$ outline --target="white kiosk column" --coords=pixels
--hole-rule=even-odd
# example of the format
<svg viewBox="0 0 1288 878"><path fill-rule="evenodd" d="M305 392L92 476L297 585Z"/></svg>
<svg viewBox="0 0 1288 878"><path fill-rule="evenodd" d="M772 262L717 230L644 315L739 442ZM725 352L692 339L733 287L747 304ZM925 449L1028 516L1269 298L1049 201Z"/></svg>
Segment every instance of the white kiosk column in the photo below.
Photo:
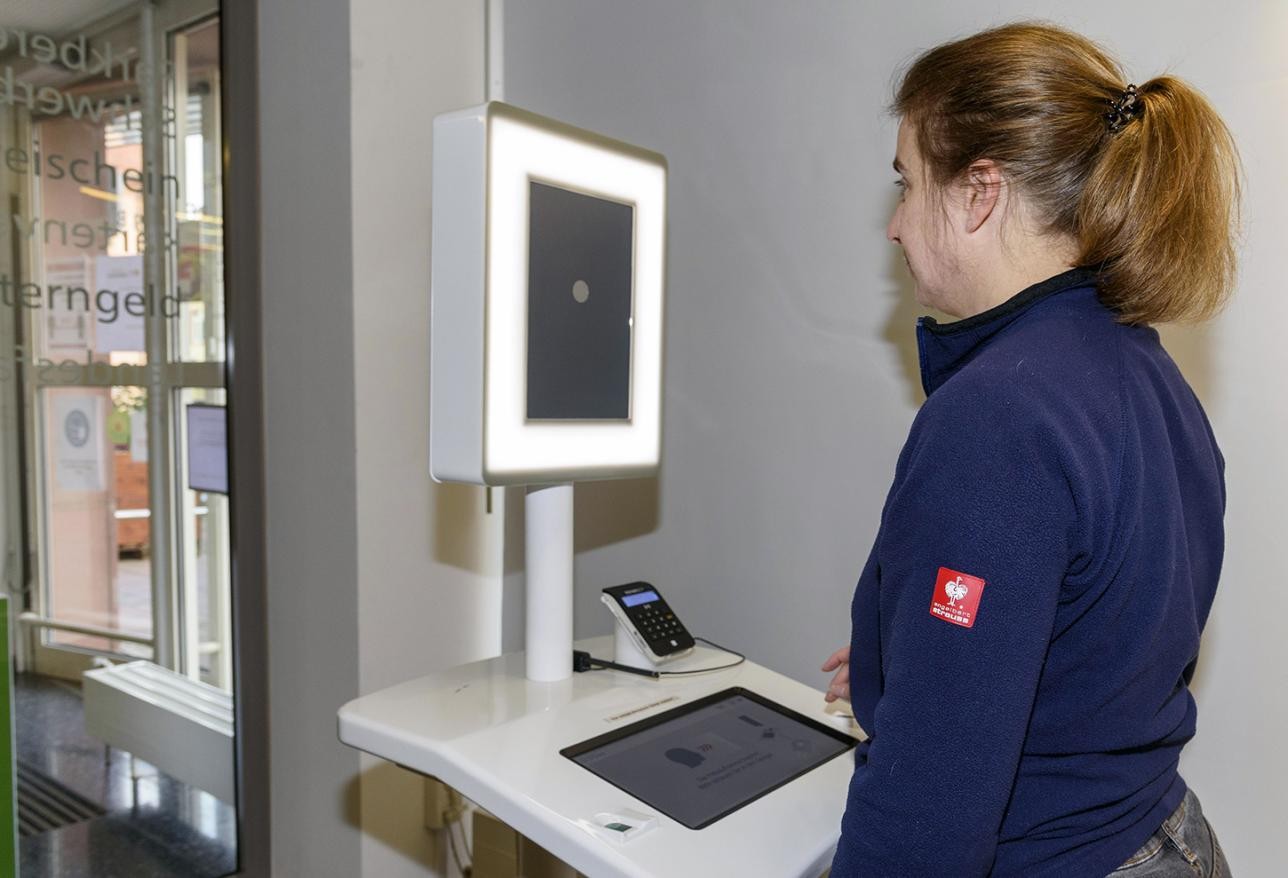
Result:
<svg viewBox="0 0 1288 878"><path fill-rule="evenodd" d="M525 495L526 635L526 673L530 680L548 682L566 679L572 674L574 521L573 484L528 487Z"/></svg>

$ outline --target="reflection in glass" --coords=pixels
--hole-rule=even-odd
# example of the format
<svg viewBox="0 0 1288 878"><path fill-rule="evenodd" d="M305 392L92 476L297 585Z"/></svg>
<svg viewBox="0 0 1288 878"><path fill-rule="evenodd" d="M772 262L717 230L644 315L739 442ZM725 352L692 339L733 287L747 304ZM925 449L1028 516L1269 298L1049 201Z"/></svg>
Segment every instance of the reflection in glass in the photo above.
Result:
<svg viewBox="0 0 1288 878"><path fill-rule="evenodd" d="M189 361L222 361L224 348L222 184L219 145L221 139L219 113L219 36L217 23L213 21L173 36L176 71L174 104L176 108L175 165L180 171L181 206L177 213L177 239L176 294L180 303L178 359Z"/></svg>

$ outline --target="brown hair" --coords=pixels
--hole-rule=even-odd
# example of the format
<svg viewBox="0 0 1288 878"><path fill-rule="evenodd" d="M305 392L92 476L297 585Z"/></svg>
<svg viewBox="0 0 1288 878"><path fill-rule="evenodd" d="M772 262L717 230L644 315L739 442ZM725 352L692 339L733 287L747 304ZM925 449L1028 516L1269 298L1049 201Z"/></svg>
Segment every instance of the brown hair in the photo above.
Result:
<svg viewBox="0 0 1288 878"><path fill-rule="evenodd" d="M898 85L891 110L912 126L931 179L941 187L961 177L978 159L993 159L1045 224L1044 232L1067 235L1079 244L1079 264L1098 268L1100 298L1127 323L1206 319L1220 310L1232 290L1235 265L1235 235L1240 199L1240 164L1233 137L1202 94L1174 76L1155 77L1137 88L1143 112L1112 133L1106 115L1128 86L1121 67L1099 46L1076 33L1043 23L1018 23L992 29L928 50L914 61Z"/></svg>

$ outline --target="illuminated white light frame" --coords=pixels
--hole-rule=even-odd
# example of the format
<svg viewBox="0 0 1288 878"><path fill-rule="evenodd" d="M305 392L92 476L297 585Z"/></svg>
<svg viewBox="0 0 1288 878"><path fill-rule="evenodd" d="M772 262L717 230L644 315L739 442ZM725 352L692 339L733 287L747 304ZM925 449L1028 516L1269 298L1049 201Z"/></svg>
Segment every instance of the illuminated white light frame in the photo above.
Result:
<svg viewBox="0 0 1288 878"><path fill-rule="evenodd" d="M484 406L482 475L487 484L552 483L586 479L643 476L655 473L660 463L665 259L666 163L662 156L612 141L497 103L488 104L487 236L486 251L487 302L484 335ZM534 181L634 206L630 419L625 421L605 420L559 421L526 419L529 192Z"/></svg>

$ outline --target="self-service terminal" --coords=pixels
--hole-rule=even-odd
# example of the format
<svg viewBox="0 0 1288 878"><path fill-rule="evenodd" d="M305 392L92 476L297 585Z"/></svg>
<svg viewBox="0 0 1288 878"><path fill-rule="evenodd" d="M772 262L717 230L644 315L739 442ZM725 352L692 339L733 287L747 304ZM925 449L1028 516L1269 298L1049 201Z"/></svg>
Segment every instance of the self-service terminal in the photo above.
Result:
<svg viewBox="0 0 1288 878"><path fill-rule="evenodd" d="M694 636L662 594L665 584L634 582L602 590L618 633L573 645L572 626L572 482L653 475L660 465L667 166L663 156L494 101L434 119L430 466L435 479L491 486L526 485L526 650L437 673L358 698L339 710L339 738L352 746L442 780L587 876L816 876L831 862L860 730L815 690Z"/></svg>

